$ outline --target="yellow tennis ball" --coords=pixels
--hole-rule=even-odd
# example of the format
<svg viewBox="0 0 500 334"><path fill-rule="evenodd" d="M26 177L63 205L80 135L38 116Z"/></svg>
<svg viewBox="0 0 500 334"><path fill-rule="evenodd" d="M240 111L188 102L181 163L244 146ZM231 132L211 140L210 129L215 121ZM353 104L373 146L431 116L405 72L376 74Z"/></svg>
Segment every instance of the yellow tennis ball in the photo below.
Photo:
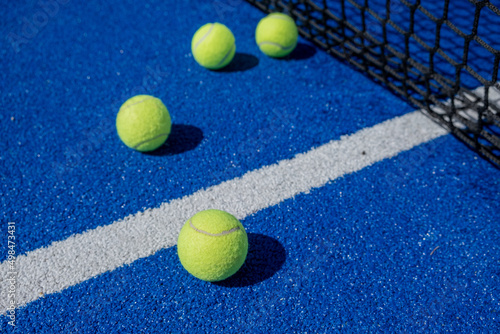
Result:
<svg viewBox="0 0 500 334"><path fill-rule="evenodd" d="M202 280L211 282L224 280L237 272L243 264L246 258L248 250L248 242L247 235L243 226L234 216L224 211L211 209L199 212L187 221L182 228L178 237L177 246L177 250L180 261L184 268L192 275Z"/></svg>
<svg viewBox="0 0 500 334"><path fill-rule="evenodd" d="M194 35L191 44L192 53L196 61L202 66L209 69L219 69L228 65L234 57L236 51L235 38L229 28L222 24L218 23L208 23L199 28Z"/></svg>
<svg viewBox="0 0 500 334"><path fill-rule="evenodd" d="M137 95L127 100L121 107L116 118L116 126L118 134L123 143L129 147L142 152L154 150L159 147L165 142L171 131L171 120L170 115L167 109L160 99L147 95Z"/></svg>
<svg viewBox="0 0 500 334"><path fill-rule="evenodd" d="M273 57L284 57L291 53L296 48L298 37L298 31L294 20L289 16L282 13L273 13L260 20L260 21L256 29L256 42L262 52L267 55Z"/></svg>

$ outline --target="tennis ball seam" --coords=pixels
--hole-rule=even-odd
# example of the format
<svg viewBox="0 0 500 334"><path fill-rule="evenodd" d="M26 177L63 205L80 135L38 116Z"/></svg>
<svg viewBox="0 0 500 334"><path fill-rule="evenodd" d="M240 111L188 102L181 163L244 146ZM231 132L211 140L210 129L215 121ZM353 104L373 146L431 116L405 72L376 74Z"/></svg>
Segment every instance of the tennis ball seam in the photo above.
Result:
<svg viewBox="0 0 500 334"><path fill-rule="evenodd" d="M224 63L229 56L235 48L235 44L233 44L231 48L228 52L224 57L216 66L219 66Z"/></svg>
<svg viewBox="0 0 500 334"><path fill-rule="evenodd" d="M148 100L151 100L156 98L152 96L148 96L150 97L147 97L142 100L136 102L132 104L126 106L125 108L121 109L122 110L126 110L133 106L138 105L136 104L140 104Z"/></svg>
<svg viewBox="0 0 500 334"><path fill-rule="evenodd" d="M239 228L241 227L237 226L229 230L214 234L197 228L193 225L192 220L191 218L189 221L189 223L190 227L195 230L195 231L209 236L213 236L215 237L227 235L237 231L241 229Z"/></svg>
<svg viewBox="0 0 500 334"><path fill-rule="evenodd" d="M259 47L264 44L268 44L273 45L279 47L284 51L288 50L295 47L295 45L285 46L282 45L278 43L274 42L267 41L263 41L257 45L259 46Z"/></svg>
<svg viewBox="0 0 500 334"><path fill-rule="evenodd" d="M143 141L139 143L134 146L133 145L133 149L137 149L141 146L149 142L164 136L168 136L170 134L168 133L163 133L154 137Z"/></svg>
<svg viewBox="0 0 500 334"><path fill-rule="evenodd" d="M199 39L195 45L193 49L193 54L204 39L205 40L215 27L215 23L212 23L210 28L206 33L206 34Z"/></svg>

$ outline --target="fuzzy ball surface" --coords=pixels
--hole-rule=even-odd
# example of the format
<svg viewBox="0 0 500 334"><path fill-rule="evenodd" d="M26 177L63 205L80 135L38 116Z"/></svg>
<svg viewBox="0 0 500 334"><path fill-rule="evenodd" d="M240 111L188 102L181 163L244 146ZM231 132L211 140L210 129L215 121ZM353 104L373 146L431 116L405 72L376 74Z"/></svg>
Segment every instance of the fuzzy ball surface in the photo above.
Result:
<svg viewBox="0 0 500 334"><path fill-rule="evenodd" d="M118 134L124 144L133 149L143 152L155 150L165 142L171 131L171 117L166 107L161 100L155 97L147 95L138 95L129 99L121 106L116 119L116 126Z"/></svg>
<svg viewBox="0 0 500 334"><path fill-rule="evenodd" d="M245 261L248 250L248 240L247 235L243 226L233 215L221 210L212 209L199 212L187 221L182 228L179 235L177 245L177 250L180 261L183 267L192 275L202 280L211 282L224 280L237 272Z"/></svg>
<svg viewBox="0 0 500 334"><path fill-rule="evenodd" d="M282 13L272 13L260 20L260 21L256 29L256 42L263 53L269 56L279 58L284 57L291 53L295 49L298 39L298 30L294 21L290 16Z"/></svg>
<svg viewBox="0 0 500 334"><path fill-rule="evenodd" d="M214 70L220 69L228 65L234 57L236 51L235 38L231 30L221 23L208 23L199 28L193 36L191 45L192 53L197 63L206 68Z"/></svg>

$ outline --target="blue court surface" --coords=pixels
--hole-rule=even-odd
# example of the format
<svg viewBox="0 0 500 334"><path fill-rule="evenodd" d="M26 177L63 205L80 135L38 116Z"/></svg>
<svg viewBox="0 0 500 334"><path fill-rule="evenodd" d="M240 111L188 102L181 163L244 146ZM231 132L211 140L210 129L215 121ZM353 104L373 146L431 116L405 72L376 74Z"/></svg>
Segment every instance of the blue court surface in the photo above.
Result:
<svg viewBox="0 0 500 334"><path fill-rule="evenodd" d="M0 265L1 333L229 333L436 332L499 333L500 329L500 171L386 88L301 38L294 52L285 59L271 59L259 51L253 32L263 13L242 0L201 1L24 1L17 3L4 1L0 7L2 44L0 50L0 210L1 214ZM245 264L233 277L215 284L198 280L185 271L177 257L176 238L181 226L195 213L206 208L224 209L240 219L248 234L249 252ZM149 154L128 149L116 135L115 119L122 102L137 94L154 95L163 101L172 115L172 132L165 145ZM222 70L210 71L198 66L191 53L191 37L206 22L224 22L235 34L237 50L233 62ZM470 65L485 69L489 62L479 57Z"/></svg>

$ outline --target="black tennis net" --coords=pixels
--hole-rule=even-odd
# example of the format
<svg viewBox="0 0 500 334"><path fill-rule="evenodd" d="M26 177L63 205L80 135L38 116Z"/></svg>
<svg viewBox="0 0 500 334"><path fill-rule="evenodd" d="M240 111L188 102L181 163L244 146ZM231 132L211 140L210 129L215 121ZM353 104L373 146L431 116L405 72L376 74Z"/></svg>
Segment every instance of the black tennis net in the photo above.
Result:
<svg viewBox="0 0 500 334"><path fill-rule="evenodd" d="M295 18L300 34L331 54L345 60L420 108L488 160L500 168L500 85L498 81L498 70L500 58L500 1L495 5L493 0L325 0L246 0L265 12L284 12Z"/></svg>

